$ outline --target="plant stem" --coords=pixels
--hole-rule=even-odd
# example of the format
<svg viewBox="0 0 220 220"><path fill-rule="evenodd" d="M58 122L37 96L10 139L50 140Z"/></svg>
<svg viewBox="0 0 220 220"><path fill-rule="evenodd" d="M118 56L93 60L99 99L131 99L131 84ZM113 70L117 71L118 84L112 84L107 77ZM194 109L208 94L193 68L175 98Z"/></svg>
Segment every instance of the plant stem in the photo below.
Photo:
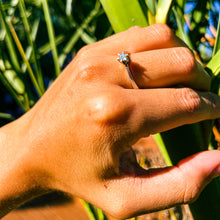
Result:
<svg viewBox="0 0 220 220"><path fill-rule="evenodd" d="M7 113L4 113L0 112L0 118L6 119L12 121L16 119L11 115Z"/></svg>
<svg viewBox="0 0 220 220"><path fill-rule="evenodd" d="M218 21L217 35L215 41L215 43L213 51L213 56L219 51L220 47L220 22L219 23ZM219 21L220 21L220 11L219 13Z"/></svg>
<svg viewBox="0 0 220 220"><path fill-rule="evenodd" d="M6 14L3 9L2 2L2 0L0 0L0 16L2 23L3 29L5 30L6 34L5 39L6 43L9 53L9 55L11 59L11 61L14 67L17 72L21 72L21 70L17 55L16 50L14 46L14 42L13 42L9 27L8 28L8 24L6 20Z"/></svg>
<svg viewBox="0 0 220 220"><path fill-rule="evenodd" d="M22 58L23 58L23 60L27 66L28 71L31 79L40 97L41 96L43 95L43 92L38 84L38 83L33 72L29 62L28 59L27 59L24 51L20 41L14 29L14 28L11 23L9 23L9 27L13 37L16 43L18 49L20 53Z"/></svg>
<svg viewBox="0 0 220 220"><path fill-rule="evenodd" d="M47 26L49 39L51 48L52 48L52 52L54 61L56 77L57 76L61 73L59 72L61 72L58 60L58 56L56 44L55 39L55 37L53 25L51 19L48 5L47 0L41 0L43 8L46 24Z"/></svg>
<svg viewBox="0 0 220 220"><path fill-rule="evenodd" d="M87 18L85 18L85 19L79 28L78 28L73 36L64 48L63 51L63 52L59 57L59 62L60 66L63 66L63 64L66 58L67 54L71 51L75 44L83 33L83 30L87 28L89 23L94 19L99 12L100 7L100 3L98 3L95 8L91 11Z"/></svg>
<svg viewBox="0 0 220 220"><path fill-rule="evenodd" d="M26 106L21 99L23 99L23 96L17 94L14 90L10 83L8 82L4 76L4 75L0 70L0 79L5 86L8 90L10 93L14 98L17 103L25 112L29 110L26 107Z"/></svg>
<svg viewBox="0 0 220 220"><path fill-rule="evenodd" d="M31 47L33 56L34 64L36 68L36 73L38 80L39 86L41 87L41 91L45 91L44 87L42 74L40 65L38 60L37 59L37 55L36 46L32 38L31 33L29 22L26 13L26 9L25 5L24 0L19 0L18 5L21 13L21 17L24 25L27 36L28 41Z"/></svg>

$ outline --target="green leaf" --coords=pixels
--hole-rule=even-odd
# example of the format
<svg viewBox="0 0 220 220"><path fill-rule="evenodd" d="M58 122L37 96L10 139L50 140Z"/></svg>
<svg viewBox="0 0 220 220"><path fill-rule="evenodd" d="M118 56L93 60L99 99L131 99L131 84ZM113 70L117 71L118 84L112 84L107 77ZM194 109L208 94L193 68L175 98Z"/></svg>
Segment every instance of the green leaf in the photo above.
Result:
<svg viewBox="0 0 220 220"><path fill-rule="evenodd" d="M213 55L214 55L219 51L220 47L220 12L219 15L219 20L218 24L217 33L216 39L213 51Z"/></svg>
<svg viewBox="0 0 220 220"><path fill-rule="evenodd" d="M93 43L94 41L94 39L91 39L88 34L87 36L84 32L84 30L88 28L89 23L97 16L100 11L100 4L98 0L97 3L95 6L95 7L90 13L84 20L80 26L78 27L76 31L71 38L67 43L63 49L63 52L60 54L59 59L59 63L62 67L67 55L73 48L75 44L76 44L80 37L84 40L88 42Z"/></svg>
<svg viewBox="0 0 220 220"><path fill-rule="evenodd" d="M220 71L220 49L212 58L208 64L207 64L206 68L210 70L213 75L214 77L215 75L215 77L219 75Z"/></svg>
<svg viewBox="0 0 220 220"><path fill-rule="evenodd" d="M113 28L115 32L120 32L126 30L131 27L137 25L143 27L148 26L148 23L146 18L143 12L139 2L138 0L100 0L104 9Z"/></svg>
<svg viewBox="0 0 220 220"><path fill-rule="evenodd" d="M4 73L5 78L6 78L16 92L16 93L20 95L23 94L24 94L25 90L25 87L23 81L19 78L14 70L6 70Z"/></svg>
<svg viewBox="0 0 220 220"><path fill-rule="evenodd" d="M9 26L7 21L6 18L7 17L5 11L3 9L3 5L2 0L0 0L0 18L2 26L6 33L5 39L7 48L9 52L9 55L11 59L11 61L13 65L17 72L19 72L21 71L20 66L17 55L17 52L15 48L14 42L12 38L12 36L10 32Z"/></svg>
<svg viewBox="0 0 220 220"><path fill-rule="evenodd" d="M46 23L48 32L49 39L52 50L53 57L54 61L56 76L58 76L59 75L61 71L58 60L58 56L56 44L55 39L55 35L52 21L50 15L49 8L47 0L41 0L44 13Z"/></svg>
<svg viewBox="0 0 220 220"><path fill-rule="evenodd" d="M14 121L15 119L11 114L7 113L0 112L0 118L9 120L10 121Z"/></svg>
<svg viewBox="0 0 220 220"><path fill-rule="evenodd" d="M184 12L185 6L187 0L176 0L176 3L182 11L183 12Z"/></svg>
<svg viewBox="0 0 220 220"><path fill-rule="evenodd" d="M193 50L193 46L189 37L184 30L182 20L180 16L175 7L172 8L176 19L178 30L177 34L179 38L180 37L189 47L189 48Z"/></svg>
<svg viewBox="0 0 220 220"><path fill-rule="evenodd" d="M43 78L40 64L38 59L37 58L38 54L37 53L37 46L36 46L34 38L32 36L34 35L32 35L30 26L26 11L26 7L24 1L25 0L19 0L19 4L18 5L21 15L22 20L24 25L26 36L28 40L30 46L28 48L30 49L27 51L31 52L29 54L31 57L31 53L32 54L35 67L36 75L38 83L40 87L43 92L45 91L43 82ZM26 56L28 59L27 55L26 53Z"/></svg>
<svg viewBox="0 0 220 220"><path fill-rule="evenodd" d="M164 143L160 133L153 135L154 138L162 154L165 161L168 166L172 166L172 163L168 153L166 149L166 147Z"/></svg>
<svg viewBox="0 0 220 220"><path fill-rule="evenodd" d="M169 13L173 0L159 0L158 3L158 5L156 15L156 22L159 23L166 23L167 17Z"/></svg>
<svg viewBox="0 0 220 220"><path fill-rule="evenodd" d="M156 9L157 5L156 7L157 3L156 0L145 0L145 2L152 15L154 15L155 17L156 13Z"/></svg>

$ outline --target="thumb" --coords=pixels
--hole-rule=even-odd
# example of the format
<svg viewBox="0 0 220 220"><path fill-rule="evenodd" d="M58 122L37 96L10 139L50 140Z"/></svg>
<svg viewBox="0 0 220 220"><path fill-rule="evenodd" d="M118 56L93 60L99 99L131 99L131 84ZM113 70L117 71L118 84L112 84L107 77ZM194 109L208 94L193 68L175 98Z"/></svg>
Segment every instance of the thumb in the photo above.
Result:
<svg viewBox="0 0 220 220"><path fill-rule="evenodd" d="M120 179L112 181L111 187L117 198L115 203L115 208L112 214L123 219L138 215L163 209L173 206L194 201L199 195L204 187L214 178L220 175L220 151L215 150L211 151L206 151L198 153L179 162L177 166L155 169L144 170L140 168L136 168L133 174L122 177Z"/></svg>

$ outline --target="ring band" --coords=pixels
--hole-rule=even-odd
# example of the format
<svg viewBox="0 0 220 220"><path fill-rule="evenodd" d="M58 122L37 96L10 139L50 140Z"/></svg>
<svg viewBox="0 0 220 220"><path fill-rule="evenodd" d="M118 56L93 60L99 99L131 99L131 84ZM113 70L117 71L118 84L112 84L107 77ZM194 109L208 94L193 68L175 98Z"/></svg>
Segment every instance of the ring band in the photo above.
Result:
<svg viewBox="0 0 220 220"><path fill-rule="evenodd" d="M125 54L125 51L123 51L122 54L118 54L118 56L117 60L125 65L126 69L128 73L131 84L133 89L139 89L139 88L134 79L130 68L130 59L129 54Z"/></svg>

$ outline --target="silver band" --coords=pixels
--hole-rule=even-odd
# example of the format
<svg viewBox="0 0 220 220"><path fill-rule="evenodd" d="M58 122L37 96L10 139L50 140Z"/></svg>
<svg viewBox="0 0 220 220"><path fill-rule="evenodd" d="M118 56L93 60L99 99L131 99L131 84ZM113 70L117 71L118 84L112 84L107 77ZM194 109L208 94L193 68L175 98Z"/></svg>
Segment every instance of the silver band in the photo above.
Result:
<svg viewBox="0 0 220 220"><path fill-rule="evenodd" d="M117 60L122 63L126 66L126 69L128 73L132 88L135 89L139 89L139 88L134 79L130 68L130 59L129 54L125 54L125 51L123 51L122 54L118 54L118 56Z"/></svg>

